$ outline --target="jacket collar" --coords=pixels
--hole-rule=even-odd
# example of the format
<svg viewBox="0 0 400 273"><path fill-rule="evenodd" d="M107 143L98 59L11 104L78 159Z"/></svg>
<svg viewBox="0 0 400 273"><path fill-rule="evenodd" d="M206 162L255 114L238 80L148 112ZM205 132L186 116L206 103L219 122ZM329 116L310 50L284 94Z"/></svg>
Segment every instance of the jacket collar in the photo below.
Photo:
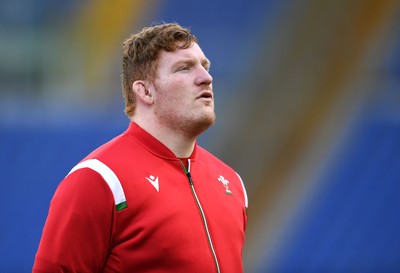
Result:
<svg viewBox="0 0 400 273"><path fill-rule="evenodd" d="M176 160L178 159L172 151L166 146L157 139L150 134L134 122L130 122L128 129L124 133L132 137L140 143L144 147L152 153L160 157L171 160ZM196 141L193 152L189 158L192 162L195 158L197 147L197 143Z"/></svg>

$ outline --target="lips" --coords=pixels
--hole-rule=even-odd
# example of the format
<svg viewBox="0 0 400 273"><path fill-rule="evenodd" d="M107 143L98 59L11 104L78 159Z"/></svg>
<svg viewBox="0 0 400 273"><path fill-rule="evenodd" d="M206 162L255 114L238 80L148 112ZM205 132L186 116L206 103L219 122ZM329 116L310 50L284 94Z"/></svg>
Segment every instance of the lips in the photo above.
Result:
<svg viewBox="0 0 400 273"><path fill-rule="evenodd" d="M203 99L201 98L208 99L212 99L213 97L213 93L210 91L205 91L201 92L199 96L198 95L197 99Z"/></svg>

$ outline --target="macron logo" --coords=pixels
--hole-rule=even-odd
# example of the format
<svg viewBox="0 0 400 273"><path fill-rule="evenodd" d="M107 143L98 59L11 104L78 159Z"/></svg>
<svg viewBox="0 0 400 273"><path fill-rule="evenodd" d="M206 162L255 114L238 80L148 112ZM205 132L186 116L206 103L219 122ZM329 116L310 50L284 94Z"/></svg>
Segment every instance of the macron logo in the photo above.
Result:
<svg viewBox="0 0 400 273"><path fill-rule="evenodd" d="M159 186L158 177L154 177L152 174L150 177L146 177L146 178L154 187L157 191L158 193L159 191Z"/></svg>

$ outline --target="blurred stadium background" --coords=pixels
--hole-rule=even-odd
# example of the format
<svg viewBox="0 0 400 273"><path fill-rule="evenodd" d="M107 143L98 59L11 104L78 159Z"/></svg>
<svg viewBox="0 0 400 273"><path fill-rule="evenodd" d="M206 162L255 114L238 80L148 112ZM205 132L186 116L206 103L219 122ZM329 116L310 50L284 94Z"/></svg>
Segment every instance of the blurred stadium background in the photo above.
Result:
<svg viewBox="0 0 400 273"><path fill-rule="evenodd" d="M198 141L239 171L246 184L250 201L250 219L244 256L246 273L271 272L400 272L400 1L390 0L272 0L256 1L234 0L171 1L151 0L89 1L67 0L1 0L0 5L0 166L1 173L0 224L0 272L30 272L52 195L57 185L74 164L94 148L126 129L128 121L124 115L120 83L121 42L130 34L153 22L177 22L192 29L199 39L201 46L212 62L218 122Z"/></svg>

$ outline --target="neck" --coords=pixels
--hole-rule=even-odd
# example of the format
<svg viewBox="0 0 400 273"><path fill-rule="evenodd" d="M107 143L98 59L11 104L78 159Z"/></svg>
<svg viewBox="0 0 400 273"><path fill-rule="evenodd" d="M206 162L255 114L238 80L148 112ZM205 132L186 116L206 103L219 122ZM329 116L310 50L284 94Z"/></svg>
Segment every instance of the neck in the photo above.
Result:
<svg viewBox="0 0 400 273"><path fill-rule="evenodd" d="M194 149L196 138L195 136L187 136L181 132L177 132L172 129L153 122L153 123L148 122L147 123L145 119L141 119L137 117L132 117L131 121L135 123L162 143L167 147L174 153L176 157L181 158L185 158L189 157L192 153Z"/></svg>

